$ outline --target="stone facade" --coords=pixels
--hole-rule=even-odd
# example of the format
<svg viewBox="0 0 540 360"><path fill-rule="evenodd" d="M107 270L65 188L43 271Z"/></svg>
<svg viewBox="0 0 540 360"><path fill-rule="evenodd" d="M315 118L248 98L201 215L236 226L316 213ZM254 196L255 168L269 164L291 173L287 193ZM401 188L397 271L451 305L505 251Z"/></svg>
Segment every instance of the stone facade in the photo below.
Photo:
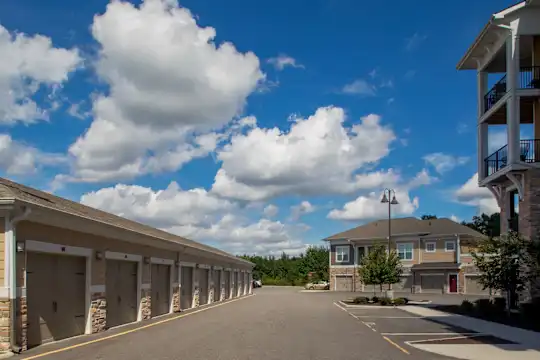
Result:
<svg viewBox="0 0 540 360"><path fill-rule="evenodd" d="M151 319L151 290L149 289L143 289L141 292L141 301L140 305L141 311L141 318L142 320L146 320Z"/></svg>
<svg viewBox="0 0 540 360"><path fill-rule="evenodd" d="M208 299L209 303L213 303L215 301L214 298L214 288L212 284L209 290L208 297Z"/></svg>
<svg viewBox="0 0 540 360"><path fill-rule="evenodd" d="M27 299L26 297L22 297L18 299L17 317L18 321L17 320L17 325L20 331L18 331L18 344L21 348L22 352L28 349L28 341L27 332L28 326Z"/></svg>
<svg viewBox="0 0 540 360"><path fill-rule="evenodd" d="M330 290L333 290L335 287L335 276L340 275L347 275L352 276L353 280L353 291L363 291L362 283L359 278L357 268L353 266L349 267L331 267L329 273Z"/></svg>
<svg viewBox="0 0 540 360"><path fill-rule="evenodd" d="M10 299L1 299L0 302L0 353L7 351L10 347L9 331L10 327Z"/></svg>
<svg viewBox="0 0 540 360"><path fill-rule="evenodd" d="M519 204L519 232L525 237L531 239L538 239L540 234L540 169L528 169L524 174L524 188L523 186L524 195L522 200Z"/></svg>
<svg viewBox="0 0 540 360"><path fill-rule="evenodd" d="M102 292L91 293L91 305L92 327L92 333L97 333L106 330L106 314L107 310L106 293Z"/></svg>
<svg viewBox="0 0 540 360"><path fill-rule="evenodd" d="M226 290L224 284L221 284L220 291L220 297L219 301L222 301L226 299Z"/></svg>
<svg viewBox="0 0 540 360"><path fill-rule="evenodd" d="M173 289L172 301L173 307L173 312L180 312L181 309L180 304L180 289L178 285L175 285Z"/></svg>
<svg viewBox="0 0 540 360"><path fill-rule="evenodd" d="M198 307L199 305L199 289L197 286L194 291L193 298L193 307Z"/></svg>

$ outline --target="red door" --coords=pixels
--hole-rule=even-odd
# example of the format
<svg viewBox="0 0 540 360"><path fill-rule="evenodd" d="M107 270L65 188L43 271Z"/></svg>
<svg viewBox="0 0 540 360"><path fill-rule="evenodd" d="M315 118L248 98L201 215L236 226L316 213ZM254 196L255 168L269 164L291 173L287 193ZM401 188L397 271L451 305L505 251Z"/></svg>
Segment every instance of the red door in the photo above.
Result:
<svg viewBox="0 0 540 360"><path fill-rule="evenodd" d="M449 275L449 292L452 293L457 293L457 275Z"/></svg>

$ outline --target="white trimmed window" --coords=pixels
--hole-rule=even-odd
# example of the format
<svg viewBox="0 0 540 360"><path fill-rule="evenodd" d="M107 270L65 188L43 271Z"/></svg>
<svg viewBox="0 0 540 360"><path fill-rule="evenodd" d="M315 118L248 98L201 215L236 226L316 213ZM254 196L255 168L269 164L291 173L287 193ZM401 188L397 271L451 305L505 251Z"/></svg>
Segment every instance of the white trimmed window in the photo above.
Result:
<svg viewBox="0 0 540 360"><path fill-rule="evenodd" d="M339 263L345 262L349 262L350 248L349 246L336 246L335 255L336 253L336 262Z"/></svg>
<svg viewBox="0 0 540 360"><path fill-rule="evenodd" d="M425 251L429 253L437 252L436 251L436 242L427 242L426 244Z"/></svg>
<svg viewBox="0 0 540 360"><path fill-rule="evenodd" d="M455 242L453 241L446 241L445 244L445 251L447 252L451 252L455 251Z"/></svg>
<svg viewBox="0 0 540 360"><path fill-rule="evenodd" d="M405 261L409 261L413 260L413 243L398 243L397 246L398 251L398 255L400 259Z"/></svg>

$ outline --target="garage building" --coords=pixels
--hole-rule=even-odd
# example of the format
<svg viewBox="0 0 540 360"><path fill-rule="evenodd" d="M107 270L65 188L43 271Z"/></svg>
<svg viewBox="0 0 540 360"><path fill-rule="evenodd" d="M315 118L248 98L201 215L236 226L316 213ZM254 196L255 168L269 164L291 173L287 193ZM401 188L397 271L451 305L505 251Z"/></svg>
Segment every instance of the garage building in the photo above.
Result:
<svg viewBox="0 0 540 360"><path fill-rule="evenodd" d="M209 304L220 299L220 294L231 294L232 275L245 274L245 292L251 293L251 274L254 264L218 249L61 198L0 178L0 280L0 312L5 321L0 324L0 349L18 351L46 343L79 335L96 333L114 327Z"/></svg>

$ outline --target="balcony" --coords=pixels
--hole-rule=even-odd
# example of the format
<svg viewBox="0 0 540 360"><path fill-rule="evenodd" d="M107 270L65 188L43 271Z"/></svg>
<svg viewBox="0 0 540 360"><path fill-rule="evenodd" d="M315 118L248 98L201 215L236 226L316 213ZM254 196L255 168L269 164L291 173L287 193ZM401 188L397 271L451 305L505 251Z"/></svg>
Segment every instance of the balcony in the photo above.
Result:
<svg viewBox="0 0 540 360"><path fill-rule="evenodd" d="M540 66L529 66L525 67L521 67L518 80L519 89L540 89ZM492 88L488 91L484 97L484 113L490 110L507 92L506 75L504 75L498 82L494 84Z"/></svg>
<svg viewBox="0 0 540 360"><path fill-rule="evenodd" d="M507 166L508 146L505 145L489 156L485 160L485 173L487 177L499 171ZM527 163L540 163L540 139L532 139L528 140L520 140L520 161Z"/></svg>

